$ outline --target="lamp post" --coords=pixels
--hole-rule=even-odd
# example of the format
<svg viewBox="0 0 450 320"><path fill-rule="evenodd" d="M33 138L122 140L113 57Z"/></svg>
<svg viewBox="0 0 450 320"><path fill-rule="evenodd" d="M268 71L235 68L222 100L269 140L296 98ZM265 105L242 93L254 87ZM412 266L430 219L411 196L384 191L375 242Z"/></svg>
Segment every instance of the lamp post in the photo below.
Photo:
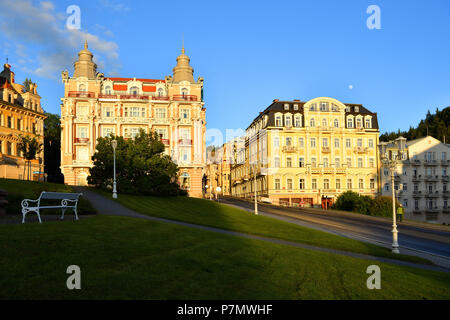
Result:
<svg viewBox="0 0 450 320"><path fill-rule="evenodd" d="M115 153L117 145L117 140L113 139L111 142L111 143L113 150L114 164L114 168L113 193L112 197L115 199L117 198L116 181L116 155Z"/></svg>
<svg viewBox="0 0 450 320"><path fill-rule="evenodd" d="M396 199L395 194L395 171L402 158L406 145L406 140L404 137L400 137L392 141L388 142L391 144L395 144L398 149L396 156L392 151L390 158L387 154L387 143L385 142L380 143L379 146L381 154L380 156L381 160L383 166L389 168L391 177L392 195L392 210L393 216L392 235L393 233L392 252L395 253L399 253L398 237L398 233L396 221L396 216L395 203Z"/></svg>
<svg viewBox="0 0 450 320"><path fill-rule="evenodd" d="M258 215L258 211L257 194L257 186L256 173L257 163L255 163L254 168L254 211L255 215Z"/></svg>

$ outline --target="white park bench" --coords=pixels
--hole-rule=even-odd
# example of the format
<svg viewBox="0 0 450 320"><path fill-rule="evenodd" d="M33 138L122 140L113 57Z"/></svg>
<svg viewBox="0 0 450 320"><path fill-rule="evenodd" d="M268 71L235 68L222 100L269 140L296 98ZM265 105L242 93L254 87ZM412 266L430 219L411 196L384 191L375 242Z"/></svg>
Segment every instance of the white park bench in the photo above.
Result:
<svg viewBox="0 0 450 320"><path fill-rule="evenodd" d="M42 223L40 215L40 209L61 209L62 213L61 220L64 219L64 214L67 209L73 209L75 216L76 220L78 220L77 209L78 200L82 193L68 193L50 192L42 191L38 199L37 200L25 199L21 202L22 207L22 211L23 217L22 223L25 223L25 218L27 213L32 212L36 212L40 223ZM49 204L41 205L41 200L61 200L61 204L54 204L56 205Z"/></svg>

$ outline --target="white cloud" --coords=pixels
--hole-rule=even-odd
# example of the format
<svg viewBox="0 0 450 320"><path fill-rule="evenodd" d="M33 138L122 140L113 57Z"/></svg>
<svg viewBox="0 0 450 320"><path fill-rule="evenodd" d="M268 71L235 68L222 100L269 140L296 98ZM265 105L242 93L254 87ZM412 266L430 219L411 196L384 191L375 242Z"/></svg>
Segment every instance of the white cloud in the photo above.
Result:
<svg viewBox="0 0 450 320"><path fill-rule="evenodd" d="M16 45L16 53L20 56L26 53L28 46L37 50L37 59L39 66L33 68L33 72L39 76L51 78L58 78L62 70L67 69L71 70L78 51L82 49L85 40L87 40L90 48L101 65L110 71L116 72L120 67L119 61L118 46L115 42L104 40L99 37L84 30L70 30L65 27L66 13L56 12L54 4L50 1L43 1L36 5L28 0L0 0L0 27L3 33L14 43L26 43L27 46Z"/></svg>
<svg viewBox="0 0 450 320"><path fill-rule="evenodd" d="M351 91L353 89L353 85L349 85L348 87Z"/></svg>
<svg viewBox="0 0 450 320"><path fill-rule="evenodd" d="M117 3L113 1L109 0L102 0L101 3L102 3L104 7L111 9L114 11L123 12L129 11L130 9L125 5L121 3Z"/></svg>

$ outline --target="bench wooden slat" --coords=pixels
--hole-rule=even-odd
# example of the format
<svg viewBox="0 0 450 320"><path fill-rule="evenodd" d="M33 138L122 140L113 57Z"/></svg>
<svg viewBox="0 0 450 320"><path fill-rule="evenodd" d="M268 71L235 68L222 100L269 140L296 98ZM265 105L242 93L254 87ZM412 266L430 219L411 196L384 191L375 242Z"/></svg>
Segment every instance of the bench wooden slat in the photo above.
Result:
<svg viewBox="0 0 450 320"><path fill-rule="evenodd" d="M63 199L72 200L76 200L80 197L81 193L69 193L49 192L42 192L41 197L39 198L44 199L63 200Z"/></svg>

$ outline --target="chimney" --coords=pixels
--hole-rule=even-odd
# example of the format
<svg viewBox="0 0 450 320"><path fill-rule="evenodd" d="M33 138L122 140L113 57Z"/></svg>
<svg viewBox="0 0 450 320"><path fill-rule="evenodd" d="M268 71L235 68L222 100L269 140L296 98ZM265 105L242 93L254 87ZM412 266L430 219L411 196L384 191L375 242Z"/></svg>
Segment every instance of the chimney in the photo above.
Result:
<svg viewBox="0 0 450 320"><path fill-rule="evenodd" d="M292 101L296 101L300 102L302 100L299 99L295 99Z"/></svg>
<svg viewBox="0 0 450 320"><path fill-rule="evenodd" d="M273 102L278 102L280 100L278 99L274 99Z"/></svg>

